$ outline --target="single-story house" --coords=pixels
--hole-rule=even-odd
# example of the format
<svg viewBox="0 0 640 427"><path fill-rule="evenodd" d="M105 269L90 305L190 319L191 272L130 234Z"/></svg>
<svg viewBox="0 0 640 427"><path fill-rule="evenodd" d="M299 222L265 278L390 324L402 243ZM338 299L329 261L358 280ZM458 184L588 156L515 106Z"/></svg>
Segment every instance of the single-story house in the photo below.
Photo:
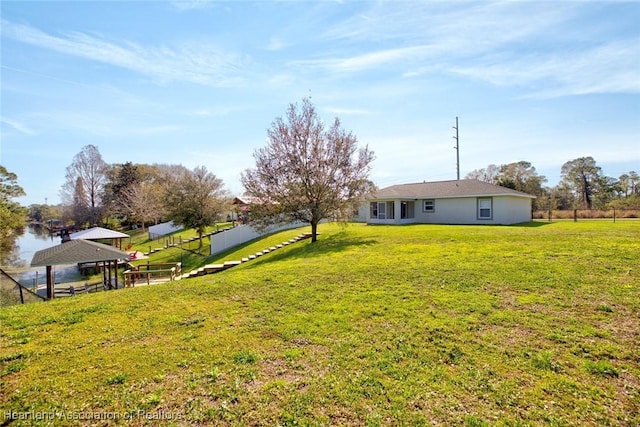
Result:
<svg viewBox="0 0 640 427"><path fill-rule="evenodd" d="M418 223L441 224L512 224L532 221L532 201L536 196L474 179L456 180L395 185L378 190L359 210L357 218L370 224L405 224Z"/></svg>

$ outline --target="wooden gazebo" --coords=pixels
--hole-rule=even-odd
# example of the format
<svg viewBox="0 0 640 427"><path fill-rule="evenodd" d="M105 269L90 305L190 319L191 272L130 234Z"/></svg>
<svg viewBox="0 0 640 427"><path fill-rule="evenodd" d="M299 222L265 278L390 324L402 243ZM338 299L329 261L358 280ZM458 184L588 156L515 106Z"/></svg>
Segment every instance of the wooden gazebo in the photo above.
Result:
<svg viewBox="0 0 640 427"><path fill-rule="evenodd" d="M130 238L130 236L124 233L100 227L92 227L92 228L85 230L80 231L73 233L69 236L71 240L107 240L111 241L111 245L116 247L122 250L122 238Z"/></svg>
<svg viewBox="0 0 640 427"><path fill-rule="evenodd" d="M119 260L128 260L128 254L111 246L87 240L72 240L56 246L38 251L35 253L31 263L32 267L46 266L47 288L47 298L52 300L55 296L52 269L53 265L79 264L88 263L103 263L103 280L111 286L112 272L112 266L115 270L116 289L117 287L117 265ZM108 283L107 280L107 270L108 272Z"/></svg>

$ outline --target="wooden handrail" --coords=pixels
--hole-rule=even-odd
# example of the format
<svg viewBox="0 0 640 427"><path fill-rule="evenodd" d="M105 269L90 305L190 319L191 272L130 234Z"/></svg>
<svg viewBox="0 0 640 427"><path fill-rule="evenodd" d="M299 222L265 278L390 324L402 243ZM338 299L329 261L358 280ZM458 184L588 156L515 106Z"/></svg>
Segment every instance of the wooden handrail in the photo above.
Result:
<svg viewBox="0 0 640 427"><path fill-rule="evenodd" d="M166 277L171 281L175 280L181 273L181 263L159 263L157 264L144 264L136 267L136 269L131 270L127 270L122 274L124 275L125 287L135 286L136 281L141 279L146 281L147 285L151 284L151 279L159 276L162 277ZM171 266L171 268L151 268L154 267L163 267L165 266ZM140 270L139 267L146 267L146 270Z"/></svg>

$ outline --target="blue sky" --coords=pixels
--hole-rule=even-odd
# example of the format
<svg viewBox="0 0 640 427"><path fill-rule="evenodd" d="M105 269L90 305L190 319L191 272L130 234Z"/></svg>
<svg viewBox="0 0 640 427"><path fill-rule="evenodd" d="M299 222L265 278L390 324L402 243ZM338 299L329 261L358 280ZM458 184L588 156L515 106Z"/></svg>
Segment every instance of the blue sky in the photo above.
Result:
<svg viewBox="0 0 640 427"><path fill-rule="evenodd" d="M266 144L266 132L275 118L284 115L289 104L310 96L321 117L328 123L336 117L377 155L370 178L380 187L399 183L456 179L454 117L459 116L461 175L488 165L528 160L554 187L558 182L563 162L591 155L607 176L616 177L631 170L640 171L640 2L537 1L533 2L314 1L234 2L208 1L163 2L93 1L1 1L1 68L0 163L16 175L27 194L20 203L58 203L66 167L85 144L97 145L106 163L162 163L204 166L222 179L231 194L241 195L240 172L254 166L253 151Z"/></svg>

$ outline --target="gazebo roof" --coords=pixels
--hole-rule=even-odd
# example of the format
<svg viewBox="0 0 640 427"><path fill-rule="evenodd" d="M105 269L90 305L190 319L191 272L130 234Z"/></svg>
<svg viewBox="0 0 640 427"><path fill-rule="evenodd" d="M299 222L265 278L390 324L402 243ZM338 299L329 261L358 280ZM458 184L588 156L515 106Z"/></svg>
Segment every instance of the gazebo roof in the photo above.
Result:
<svg viewBox="0 0 640 427"><path fill-rule="evenodd" d="M130 237L129 235L116 231L99 227L94 227L89 229L77 232L70 234L70 240L90 240L109 239L126 238Z"/></svg>
<svg viewBox="0 0 640 427"><path fill-rule="evenodd" d="M53 247L41 250L35 253L31 263L32 267L53 265L68 264L109 261L124 259L128 259L128 254L113 247L99 243L86 240L73 240Z"/></svg>

